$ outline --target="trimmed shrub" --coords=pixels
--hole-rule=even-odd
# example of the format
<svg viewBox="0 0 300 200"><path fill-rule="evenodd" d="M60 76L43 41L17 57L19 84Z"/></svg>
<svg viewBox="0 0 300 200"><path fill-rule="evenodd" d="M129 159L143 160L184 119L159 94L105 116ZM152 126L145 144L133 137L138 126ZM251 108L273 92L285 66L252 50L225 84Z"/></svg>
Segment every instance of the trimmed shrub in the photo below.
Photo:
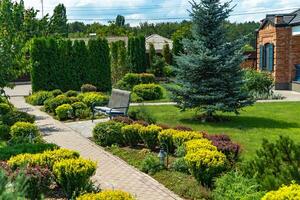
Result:
<svg viewBox="0 0 300 200"><path fill-rule="evenodd" d="M108 121L110 122L101 123L97 124L93 131L93 137L98 144L102 146L110 146L114 144L124 145L124 140L121 130L124 125L123 123L113 122L115 121Z"/></svg>
<svg viewBox="0 0 300 200"><path fill-rule="evenodd" d="M262 199L263 200L295 200L299 199L300 195L300 185L293 183L289 186L282 186L279 190L275 191L268 192Z"/></svg>
<svg viewBox="0 0 300 200"><path fill-rule="evenodd" d="M133 120L128 117L118 116L116 117L115 118L114 116L113 121L123 123L129 125L133 123Z"/></svg>
<svg viewBox="0 0 300 200"><path fill-rule="evenodd" d="M134 86L141 84L146 84L155 83L155 76L152 74L144 73L140 74L132 73L128 73L117 83L117 87L121 89L130 90L131 90L135 87Z"/></svg>
<svg viewBox="0 0 300 200"><path fill-rule="evenodd" d="M64 191L68 197L69 198L76 196L80 194L80 192L84 191L86 187L90 184L90 179L95 173L97 167L96 163L89 160L81 159L83 158L79 158L77 159L73 159L63 160L55 163L53 167L53 172L56 178L56 180L62 187Z"/></svg>
<svg viewBox="0 0 300 200"><path fill-rule="evenodd" d="M147 155L143 161L142 162L140 168L142 169L140 170L146 173L153 174L154 174L159 171L162 170L163 167L161 166L159 158L153 155Z"/></svg>
<svg viewBox="0 0 300 200"><path fill-rule="evenodd" d="M118 190L106 190L96 194L85 194L78 197L77 200L135 200L135 198L130 194L129 193Z"/></svg>
<svg viewBox="0 0 300 200"><path fill-rule="evenodd" d="M69 97L69 99L71 103L72 104L78 102L80 102L80 99L77 97Z"/></svg>
<svg viewBox="0 0 300 200"><path fill-rule="evenodd" d="M63 95L60 95L56 97L45 102L45 107L46 111L50 112L55 113L56 108L64 104L70 104L71 102L69 98L67 96Z"/></svg>
<svg viewBox="0 0 300 200"><path fill-rule="evenodd" d="M204 149L212 151L217 151L217 147L212 144L212 142L206 139L194 139L196 140L191 140L185 143L185 148L186 152L193 153L199 151L199 149Z"/></svg>
<svg viewBox="0 0 300 200"><path fill-rule="evenodd" d="M59 120L66 120L73 117L73 109L71 105L69 104L64 104L60 106L58 106L55 110L55 112Z"/></svg>
<svg viewBox="0 0 300 200"><path fill-rule="evenodd" d="M54 97L53 93L52 92L44 91L40 91L38 92L37 92L27 97L26 100L29 104L33 105L37 105L41 106L44 105L44 102L49 99Z"/></svg>
<svg viewBox="0 0 300 200"><path fill-rule="evenodd" d="M93 85L89 84L85 84L81 86L81 91L82 93L93 92L97 92L97 88Z"/></svg>
<svg viewBox="0 0 300 200"><path fill-rule="evenodd" d="M197 151L191 152L187 152L186 156L184 158L186 161L189 168L189 170L199 183L200 183L204 186L212 187L213 179L219 175L224 169L224 167L226 160L226 156L222 153L217 151L213 151L206 149L200 149Z"/></svg>
<svg viewBox="0 0 300 200"><path fill-rule="evenodd" d="M0 121L2 121L4 125L5 124L9 126L11 126L18 122L25 122L34 123L35 119L35 117L34 116L24 112L18 111L11 111L6 114L0 117Z"/></svg>
<svg viewBox="0 0 300 200"><path fill-rule="evenodd" d="M26 143L35 143L39 138L40 140L40 134L37 126L31 123L25 122L17 122L11 127L10 131L11 137L12 135L11 142L15 144Z"/></svg>
<svg viewBox="0 0 300 200"><path fill-rule="evenodd" d="M201 139L203 138L203 134L199 133L200 132L190 131L180 131L176 132L173 136L173 141L175 146L177 147L182 146L185 142L195 139Z"/></svg>
<svg viewBox="0 0 300 200"><path fill-rule="evenodd" d="M84 97L82 101L89 107L94 106L92 105L98 106L102 106L107 104L109 99L108 97L99 93L86 93L84 96Z"/></svg>
<svg viewBox="0 0 300 200"><path fill-rule="evenodd" d="M75 159L79 158L79 154L77 152L68 150L66 149L56 149L58 150L48 151L44 151L43 153L35 154L31 154L25 153L27 154L21 154L13 157L8 160L8 164L14 169L18 168L19 167L25 166L28 164L32 166L37 166L48 167L50 170L56 162L61 161L67 159Z"/></svg>
<svg viewBox="0 0 300 200"><path fill-rule="evenodd" d="M76 102L72 104L72 106L74 113L75 117L77 117L81 119L84 118L88 117L90 113L90 111L88 107L85 103L81 102Z"/></svg>
<svg viewBox="0 0 300 200"><path fill-rule="evenodd" d="M143 141L147 148L152 149L150 150L155 150L158 143L158 136L159 132L163 129L161 127L154 125L148 125L150 126L140 128L139 133Z"/></svg>
<svg viewBox="0 0 300 200"><path fill-rule="evenodd" d="M265 193L260 191L260 185L254 180L256 179L249 179L236 172L230 172L221 177L216 179L215 185L215 189L213 190L212 195L213 199L218 200L228 199L235 200L260 200L264 194Z"/></svg>
<svg viewBox="0 0 300 200"><path fill-rule="evenodd" d="M67 97L77 97L78 93L79 92L72 90L67 91L65 94Z"/></svg>
<svg viewBox="0 0 300 200"><path fill-rule="evenodd" d="M159 133L158 138L160 145L160 146L164 146L166 145L168 149L169 152L172 153L174 152L175 148L173 141L173 135L179 131L172 129L165 129L167 130L163 130Z"/></svg>
<svg viewBox="0 0 300 200"><path fill-rule="evenodd" d="M137 146L140 141L141 141L141 138L139 134L140 129L144 126L137 124L132 124L134 125L129 125L122 127L121 131L123 135L125 142L126 145L131 145L129 146L133 147Z"/></svg>
<svg viewBox="0 0 300 200"><path fill-rule="evenodd" d="M54 97L56 97L60 95L63 95L63 92L59 89L54 89L56 90L52 90L51 93L52 93Z"/></svg>
<svg viewBox="0 0 300 200"><path fill-rule="evenodd" d="M8 104L4 103L0 103L0 115L4 115L11 111L12 109Z"/></svg>
<svg viewBox="0 0 300 200"><path fill-rule="evenodd" d="M134 102L139 103L143 101L144 100L135 93L132 93L131 96L131 101Z"/></svg>
<svg viewBox="0 0 300 200"><path fill-rule="evenodd" d="M0 160L8 160L12 157L21 154L28 153L33 154L42 153L48 150L49 151L53 150L58 149L58 146L54 144L17 144L19 145L8 146L4 148L0 148Z"/></svg>
<svg viewBox="0 0 300 200"><path fill-rule="evenodd" d="M277 190L280 186L289 184L294 181L299 184L300 182L300 173L299 169L300 163L300 145L295 143L293 140L288 137L281 136L280 139L273 143L272 143L267 140L263 140L262 148L257 151L255 157L244 164L242 168L245 175L251 178L254 177L262 186L263 190Z"/></svg>
<svg viewBox="0 0 300 200"><path fill-rule="evenodd" d="M131 69L132 72L141 73L146 71L146 62L145 37L143 36L138 36L136 37L130 37L128 40L128 59Z"/></svg>
<svg viewBox="0 0 300 200"><path fill-rule="evenodd" d="M9 140L11 137L10 132L10 128L9 126L4 124L0 124L0 139L3 140Z"/></svg>
<svg viewBox="0 0 300 200"><path fill-rule="evenodd" d="M133 88L133 92L143 99L144 100L157 100L163 98L163 89L160 85L154 84L141 84L139 85L138 85Z"/></svg>
<svg viewBox="0 0 300 200"><path fill-rule="evenodd" d="M183 157L175 159L173 163L172 164L171 168L176 171L179 172L187 174L189 174L189 169L187 163Z"/></svg>

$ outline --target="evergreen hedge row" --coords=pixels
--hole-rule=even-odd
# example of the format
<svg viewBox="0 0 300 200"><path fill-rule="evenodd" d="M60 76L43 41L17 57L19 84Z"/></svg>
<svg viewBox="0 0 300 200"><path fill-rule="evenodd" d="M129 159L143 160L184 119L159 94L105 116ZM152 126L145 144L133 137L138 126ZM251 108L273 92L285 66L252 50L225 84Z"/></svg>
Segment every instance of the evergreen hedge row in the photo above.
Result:
<svg viewBox="0 0 300 200"><path fill-rule="evenodd" d="M146 68L147 64L146 56L145 37L143 36L139 36L137 37L130 37L128 41L128 55L129 63L131 67L131 72L136 73L141 73L146 72Z"/></svg>
<svg viewBox="0 0 300 200"><path fill-rule="evenodd" d="M111 80L110 57L109 47L106 39L100 39L90 40L87 46L86 46L84 41L75 41L73 44L70 40L66 40L51 38L36 38L31 41L30 56L30 61L32 68L31 74L32 86L33 91L61 89L63 91L74 90L79 91L81 86L82 85L87 83L95 85L98 89L100 91L106 92L111 90Z"/></svg>

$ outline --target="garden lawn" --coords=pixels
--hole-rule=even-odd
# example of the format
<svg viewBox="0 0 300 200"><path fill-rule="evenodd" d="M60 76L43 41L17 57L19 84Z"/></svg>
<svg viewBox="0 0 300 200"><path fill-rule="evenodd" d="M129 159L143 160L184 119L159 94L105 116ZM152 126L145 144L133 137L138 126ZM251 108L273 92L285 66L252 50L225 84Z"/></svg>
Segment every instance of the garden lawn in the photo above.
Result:
<svg viewBox="0 0 300 200"><path fill-rule="evenodd" d="M203 123L195 118L195 111L190 111L182 112L177 108L173 106L149 106L147 107L150 113L152 113L157 120L157 123L170 125L171 126L182 125L187 126L195 130L208 132L210 134L222 134L220 133L228 134L236 142L242 145L242 157L248 159L254 156L256 150L261 146L263 138L273 141L277 139L281 135L291 137L296 142L300 143L300 102L282 102L278 103L256 103L254 106L245 108L238 116L231 114L219 114L229 119L227 121L216 123Z"/></svg>

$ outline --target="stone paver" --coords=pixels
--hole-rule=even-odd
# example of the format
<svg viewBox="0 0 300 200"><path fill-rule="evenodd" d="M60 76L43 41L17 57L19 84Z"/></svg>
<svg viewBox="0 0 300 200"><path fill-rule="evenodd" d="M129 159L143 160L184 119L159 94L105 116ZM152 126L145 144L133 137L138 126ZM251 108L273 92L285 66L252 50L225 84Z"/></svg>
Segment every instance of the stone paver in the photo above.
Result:
<svg viewBox="0 0 300 200"><path fill-rule="evenodd" d="M93 178L96 184L100 184L101 188L106 189L120 189L129 192L141 200L165 200L182 199L149 176L128 165L127 163L105 151L105 150L65 125L65 124L55 120L51 117L37 108L25 103L24 98L15 94L10 100L16 108L29 113L35 115L37 119L36 123L44 135L45 140L50 143L54 143L62 147L77 151L85 158L93 160L97 162L98 166L96 174Z"/></svg>

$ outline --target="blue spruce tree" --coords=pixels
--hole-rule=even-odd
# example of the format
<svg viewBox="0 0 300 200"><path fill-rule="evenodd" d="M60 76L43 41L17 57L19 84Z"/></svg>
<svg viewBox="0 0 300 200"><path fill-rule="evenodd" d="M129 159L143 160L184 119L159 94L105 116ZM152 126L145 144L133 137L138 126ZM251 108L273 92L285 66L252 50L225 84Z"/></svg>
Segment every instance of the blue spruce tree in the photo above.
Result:
<svg viewBox="0 0 300 200"><path fill-rule="evenodd" d="M176 68L177 73L176 82L180 86L172 89L174 99L182 109L196 109L202 112L202 120L216 120L215 115L217 111L226 112L233 112L238 114L240 109L253 103L249 98L249 95L242 90L243 84L243 72L240 66L244 59L242 52L242 48L244 45L244 38L235 41L231 43L226 40L226 30L224 27L224 22L229 16L232 9L229 2L221 4L219 0L200 0L199 3L192 1L192 9L190 12L193 24L192 31L192 39L184 39L182 43L184 48L184 53L179 56L175 57L177 65Z"/></svg>

